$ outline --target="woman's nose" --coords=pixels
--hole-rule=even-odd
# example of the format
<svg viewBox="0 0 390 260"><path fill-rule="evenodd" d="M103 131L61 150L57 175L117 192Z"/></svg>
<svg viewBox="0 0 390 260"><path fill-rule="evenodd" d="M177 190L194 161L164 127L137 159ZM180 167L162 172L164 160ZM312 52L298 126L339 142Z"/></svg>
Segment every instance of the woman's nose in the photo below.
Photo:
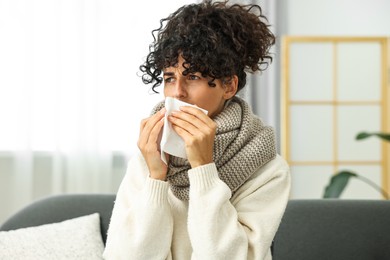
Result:
<svg viewBox="0 0 390 260"><path fill-rule="evenodd" d="M181 99L186 97L187 95L185 83L183 80L177 80L175 85L174 92L174 97L177 99Z"/></svg>

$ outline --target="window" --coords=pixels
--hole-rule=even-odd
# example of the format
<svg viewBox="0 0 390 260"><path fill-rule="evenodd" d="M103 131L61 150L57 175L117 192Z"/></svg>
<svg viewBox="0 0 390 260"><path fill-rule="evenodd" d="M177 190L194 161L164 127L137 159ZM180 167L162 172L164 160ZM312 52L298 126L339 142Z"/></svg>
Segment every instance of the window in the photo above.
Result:
<svg viewBox="0 0 390 260"><path fill-rule="evenodd" d="M291 166L293 181L293 198L321 197L331 174L346 169L354 171L370 179L382 187L385 191L389 191L389 149L384 143L377 139L356 142L355 137L359 132L389 132L389 106L387 70L387 38L378 37L290 37L284 38L283 75L284 92L283 97L284 111L282 133L283 147L283 154ZM381 198L370 186L356 184L347 189L345 196L355 198L355 194L364 194L364 198Z"/></svg>

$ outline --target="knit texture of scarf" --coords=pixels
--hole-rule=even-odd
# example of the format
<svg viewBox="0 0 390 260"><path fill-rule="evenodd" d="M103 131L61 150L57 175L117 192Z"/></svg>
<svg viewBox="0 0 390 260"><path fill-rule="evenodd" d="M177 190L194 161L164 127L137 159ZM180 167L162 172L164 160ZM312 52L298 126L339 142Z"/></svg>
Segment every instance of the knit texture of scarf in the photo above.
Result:
<svg viewBox="0 0 390 260"><path fill-rule="evenodd" d="M276 146L273 128L263 125L262 121L255 115L252 112L248 104L242 99L238 97L234 97L223 110L213 119L217 125L216 135L214 143L213 160L216 165L220 179L227 184L233 193L258 169L276 157ZM191 167L187 159L180 158L170 155L167 176L167 180L174 195L181 200L188 200L190 185L188 171ZM154 107L152 113L155 113L164 107L164 102L161 102Z"/></svg>

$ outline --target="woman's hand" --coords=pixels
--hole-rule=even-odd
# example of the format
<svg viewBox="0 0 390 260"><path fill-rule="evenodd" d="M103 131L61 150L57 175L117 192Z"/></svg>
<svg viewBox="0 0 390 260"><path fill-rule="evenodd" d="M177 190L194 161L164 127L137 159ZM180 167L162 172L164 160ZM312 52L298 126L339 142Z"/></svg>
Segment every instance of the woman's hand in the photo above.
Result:
<svg viewBox="0 0 390 260"><path fill-rule="evenodd" d="M158 112L150 117L145 119L141 121L139 140L138 141L138 146L147 164L150 173L150 177L154 179L165 180L167 173L167 166L161 159L161 153L159 150L158 138L164 124L165 107Z"/></svg>
<svg viewBox="0 0 390 260"><path fill-rule="evenodd" d="M188 106L183 106L179 112L172 112L172 115L168 118L171 123L173 128L177 133L185 142L187 156L192 168L213 162L213 148L216 130L216 123L199 109Z"/></svg>

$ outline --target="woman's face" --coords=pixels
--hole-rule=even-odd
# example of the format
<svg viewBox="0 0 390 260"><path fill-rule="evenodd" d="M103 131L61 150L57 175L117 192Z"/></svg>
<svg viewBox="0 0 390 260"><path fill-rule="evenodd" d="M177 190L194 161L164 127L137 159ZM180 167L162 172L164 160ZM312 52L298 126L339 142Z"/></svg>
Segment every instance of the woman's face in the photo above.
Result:
<svg viewBox="0 0 390 260"><path fill-rule="evenodd" d="M221 80L217 79L213 80L216 86L212 87L208 85L209 78L205 78L201 76L201 73L193 73L185 76L181 73L185 70L182 65L184 61L182 57L179 56L178 65L164 69L163 73L164 81L164 93L165 97L172 97L185 102L195 105L208 111L208 115L212 118L222 111L226 100L235 95L235 90L233 96L231 93L231 87L223 84Z"/></svg>

